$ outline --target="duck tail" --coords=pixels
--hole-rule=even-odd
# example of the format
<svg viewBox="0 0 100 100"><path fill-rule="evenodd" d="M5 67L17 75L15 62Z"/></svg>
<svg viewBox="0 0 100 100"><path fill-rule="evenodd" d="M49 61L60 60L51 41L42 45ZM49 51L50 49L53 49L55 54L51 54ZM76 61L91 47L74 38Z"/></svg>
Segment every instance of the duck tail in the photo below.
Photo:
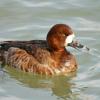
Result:
<svg viewBox="0 0 100 100"><path fill-rule="evenodd" d="M5 45L5 42L1 41L0 44L0 64L2 60L3 62L4 51L6 51L5 48L7 45Z"/></svg>

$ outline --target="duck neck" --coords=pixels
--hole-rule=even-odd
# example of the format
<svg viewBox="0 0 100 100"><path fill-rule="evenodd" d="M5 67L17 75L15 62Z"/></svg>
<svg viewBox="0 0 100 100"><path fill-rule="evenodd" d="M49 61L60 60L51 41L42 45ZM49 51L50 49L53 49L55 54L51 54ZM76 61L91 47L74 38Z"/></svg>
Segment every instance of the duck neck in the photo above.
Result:
<svg viewBox="0 0 100 100"><path fill-rule="evenodd" d="M58 50L53 50L51 53L52 58L57 61L61 60L67 53L67 52L66 48L62 48Z"/></svg>

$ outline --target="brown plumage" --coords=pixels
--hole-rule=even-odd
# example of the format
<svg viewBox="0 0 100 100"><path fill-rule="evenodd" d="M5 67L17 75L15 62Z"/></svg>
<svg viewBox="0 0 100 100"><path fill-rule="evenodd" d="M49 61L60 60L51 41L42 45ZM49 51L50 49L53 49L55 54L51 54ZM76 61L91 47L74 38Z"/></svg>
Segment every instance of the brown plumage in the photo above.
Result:
<svg viewBox="0 0 100 100"><path fill-rule="evenodd" d="M23 41L9 41L1 42L0 44L1 46L0 51L2 60L1 58L1 60L3 63L16 68L19 69L20 69L26 72L31 72L40 74L51 75L65 75L76 70L77 69L77 65L75 57L69 52L66 50L65 45L65 41L67 37L73 33L72 29L67 25L63 24L56 24L56 25L52 27L48 33L47 38L47 40L41 40Z"/></svg>

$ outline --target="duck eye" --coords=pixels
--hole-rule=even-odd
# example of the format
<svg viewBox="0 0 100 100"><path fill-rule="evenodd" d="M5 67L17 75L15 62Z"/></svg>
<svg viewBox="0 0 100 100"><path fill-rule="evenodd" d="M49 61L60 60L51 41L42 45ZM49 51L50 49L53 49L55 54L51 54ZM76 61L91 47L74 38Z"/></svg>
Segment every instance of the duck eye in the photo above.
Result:
<svg viewBox="0 0 100 100"><path fill-rule="evenodd" d="M63 34L63 37L66 37L66 34Z"/></svg>

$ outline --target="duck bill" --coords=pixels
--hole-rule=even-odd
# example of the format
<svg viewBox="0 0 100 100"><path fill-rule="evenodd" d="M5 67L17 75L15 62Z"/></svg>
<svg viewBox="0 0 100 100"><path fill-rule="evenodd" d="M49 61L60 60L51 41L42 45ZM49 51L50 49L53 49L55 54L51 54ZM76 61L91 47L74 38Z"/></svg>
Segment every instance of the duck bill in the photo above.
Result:
<svg viewBox="0 0 100 100"><path fill-rule="evenodd" d="M77 41L73 41L67 45L69 46L79 50L80 49L85 49L89 51L89 48L85 46L82 44L81 44Z"/></svg>

